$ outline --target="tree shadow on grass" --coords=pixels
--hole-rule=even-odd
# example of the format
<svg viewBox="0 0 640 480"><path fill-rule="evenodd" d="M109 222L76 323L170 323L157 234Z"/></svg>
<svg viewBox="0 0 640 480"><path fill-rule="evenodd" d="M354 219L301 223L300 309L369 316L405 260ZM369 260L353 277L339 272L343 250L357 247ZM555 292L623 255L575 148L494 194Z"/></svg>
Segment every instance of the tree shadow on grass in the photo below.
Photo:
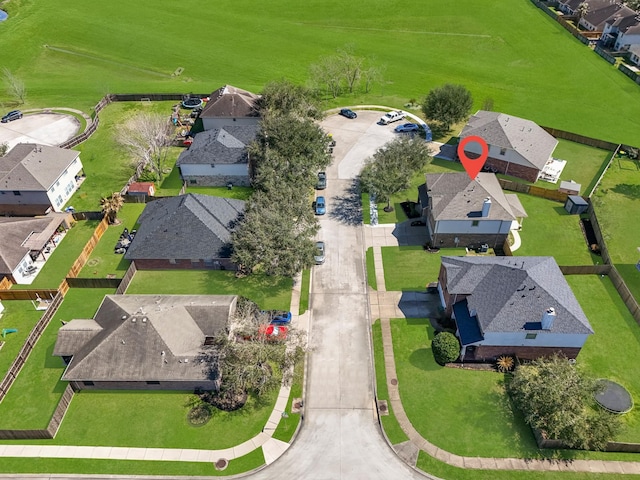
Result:
<svg viewBox="0 0 640 480"><path fill-rule="evenodd" d="M360 225L363 219L362 215L361 194L360 187L358 179L353 179L351 184L344 195L333 197L332 202L333 205L329 211L329 216L339 221L344 224L353 226Z"/></svg>
<svg viewBox="0 0 640 480"><path fill-rule="evenodd" d="M636 200L640 199L640 184L617 184L616 186L610 189L610 190L614 192L622 195L631 200Z"/></svg>
<svg viewBox="0 0 640 480"><path fill-rule="evenodd" d="M426 371L437 371L446 368L439 365L435 362L431 348L424 347L414 350L409 356L409 362L415 367L421 370Z"/></svg>

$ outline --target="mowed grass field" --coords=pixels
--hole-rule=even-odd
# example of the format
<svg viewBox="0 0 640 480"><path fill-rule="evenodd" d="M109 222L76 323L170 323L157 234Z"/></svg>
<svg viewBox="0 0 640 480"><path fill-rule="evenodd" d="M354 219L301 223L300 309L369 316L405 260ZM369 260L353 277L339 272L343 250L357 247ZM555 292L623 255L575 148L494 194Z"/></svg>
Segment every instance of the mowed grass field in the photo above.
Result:
<svg viewBox="0 0 640 480"><path fill-rule="evenodd" d="M611 140L640 145L640 88L574 39L565 30L528 1L486 1L462 0L454 3L429 0L400 7L384 0L343 2L336 0L313 0L301 3L280 0L258 3L241 0L224 0L217 4L215 17L197 0L131 3L120 0L87 4L79 0L48 2L22 0L6 3L9 18L0 29L0 49L3 53L2 63L25 81L28 91L28 106L71 106L89 110L106 92L208 92L226 83L259 92L267 81L285 77L300 83L307 81L309 65L349 44L355 53L384 68L384 79L365 96L360 94L330 102L335 104L365 101L401 106L411 98L421 99L431 88L449 82L464 84L473 93L477 109L490 97L494 103L494 109L529 118L541 124ZM0 101L8 104L10 100L3 91ZM182 67L181 75L171 75Z"/></svg>

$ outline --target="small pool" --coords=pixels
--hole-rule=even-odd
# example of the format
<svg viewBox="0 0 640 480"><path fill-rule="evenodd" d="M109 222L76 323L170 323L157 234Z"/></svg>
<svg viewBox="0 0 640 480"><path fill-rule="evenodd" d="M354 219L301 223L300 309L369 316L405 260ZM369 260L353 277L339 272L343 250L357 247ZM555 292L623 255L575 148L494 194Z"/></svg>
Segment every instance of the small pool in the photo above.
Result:
<svg viewBox="0 0 640 480"><path fill-rule="evenodd" d="M7 19L8 18L8 14L5 11L1 10L0 11L0 21L3 21Z"/></svg>

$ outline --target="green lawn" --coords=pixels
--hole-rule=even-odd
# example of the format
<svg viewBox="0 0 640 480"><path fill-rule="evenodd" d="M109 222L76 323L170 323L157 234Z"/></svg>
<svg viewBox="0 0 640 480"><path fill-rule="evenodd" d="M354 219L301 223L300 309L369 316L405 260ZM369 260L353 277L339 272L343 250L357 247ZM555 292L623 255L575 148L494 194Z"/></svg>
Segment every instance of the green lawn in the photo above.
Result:
<svg viewBox="0 0 640 480"><path fill-rule="evenodd" d="M34 326L45 312L35 310L33 303L30 301L9 300L1 302L5 309L0 316L0 332L4 329L17 329L17 333L7 333L4 339L0 334L0 343L5 342L0 349L0 380L4 377L16 356L23 346L24 342Z"/></svg>
<svg viewBox="0 0 640 480"><path fill-rule="evenodd" d="M372 289L377 290L377 281L376 274L374 257L373 252L373 248L369 247L366 251L366 262L367 278L368 284Z"/></svg>
<svg viewBox="0 0 640 480"><path fill-rule="evenodd" d="M384 353L381 328L380 320L378 318L372 326L372 339L374 354L376 380L377 398L380 400L386 400L388 408L389 415L379 417L385 433L391 444L394 445L408 440L407 436L403 431L395 416L390 401L386 380L386 370L384 360Z"/></svg>
<svg viewBox="0 0 640 480"><path fill-rule="evenodd" d="M637 300L640 300L640 273L635 266L640 258L640 253L637 249L640 245L640 222L636 221L636 213L640 207L640 164L627 158L615 158L607 172L593 200L600 225L604 233L605 241L612 261L623 277Z"/></svg>
<svg viewBox="0 0 640 480"><path fill-rule="evenodd" d="M275 390L260 399L251 396L243 408L232 412L214 411L213 417L206 425L199 427L190 426L186 418L189 408L185 405L192 393L188 392L156 391L82 391L75 394L55 440L35 440L28 442L49 445L84 445L163 448L224 449L238 445L260 433L272 410L279 391ZM22 444L24 440L0 441L0 443ZM96 416L96 410L101 414Z"/></svg>
<svg viewBox="0 0 640 480"><path fill-rule="evenodd" d="M3 64L24 80L28 88L28 106L69 106L89 110L105 92L209 92L227 82L257 92L269 80L285 77L301 83L309 78L308 66L346 44L353 45L357 54L375 59L385 72L384 81L372 87L369 95L354 95L330 103L337 104L366 102L402 106L411 98L421 99L431 88L450 81L468 86L475 100L473 108L479 108L487 98L493 99L494 109L529 118L542 124L629 144L640 144L640 119L635 113L640 105L640 89L624 75L613 69L530 2L509 2L501 0L489 4L463 0L453 9L447 2L425 1L403 10L383 0L349 3L327 0L296 5L280 0L257 5L246 0L220 3L214 29L206 15L189 19L190 36L181 21L185 11L195 11L200 5L194 0L178 4L165 0L145 5L116 0L87 8L80 0L71 0L61 5L44 2L11 2L6 5L9 16L0 33ZM185 55L185 51L195 51L204 44L217 53L215 62L202 60L199 55ZM403 48L413 41L424 47L418 50ZM380 25L384 23L385 41L380 43ZM588 81L575 82L575 71ZM0 101L8 103L9 99L3 91ZM504 11L509 10L509 22L504 21ZM542 79L553 79L553 89ZM180 67L184 69L180 75L171 76ZM235 34L242 30L242 42ZM89 25L93 35L85 34Z"/></svg>
<svg viewBox="0 0 640 480"><path fill-rule="evenodd" d="M586 369L598 378L607 378L620 383L628 389L634 399L640 399L640 379L637 373L637 363L640 359L640 329L622 301L609 278L595 275L572 275L565 277L572 288L591 324L595 334L588 339L578 358L579 363L584 365ZM617 437L618 441L640 443L640 411L636 408L623 417L626 429ZM624 352L623 357L616 356L616 352Z"/></svg>
<svg viewBox="0 0 640 480"><path fill-rule="evenodd" d="M249 187L241 187L235 186L231 189L224 187L200 187L188 186L186 192L189 193L194 193L234 199L247 201L253 192L253 188Z"/></svg>
<svg viewBox="0 0 640 480"><path fill-rule="evenodd" d="M294 434L296 431L301 420L300 413L292 413L293 400L296 399L302 398L304 378L304 370L305 366L304 362L300 362L295 365L294 378L291 385L291 391L285 410L289 414L288 418L281 420L273 434L273 438L289 443L292 439Z"/></svg>
<svg viewBox="0 0 640 480"><path fill-rule="evenodd" d="M291 278L272 277L256 274L242 278L236 278L234 272L206 270L196 271L188 271L177 270L173 271L138 271L134 277L128 289L126 294L219 294L223 295L234 294L245 296L257 303L262 309L275 309L288 310L290 306L292 283Z"/></svg>
<svg viewBox="0 0 640 480"><path fill-rule="evenodd" d="M311 273L311 269L305 269L302 273L301 283L301 287L299 306L299 315L301 315L308 310L309 306L310 288Z"/></svg>
<svg viewBox="0 0 640 480"><path fill-rule="evenodd" d="M517 194L529 218L524 219L522 229L519 233L522 241L522 246L513 254L519 256L553 256L559 265L591 265L602 261L601 257L593 255L589 251L580 227L578 215L568 215L562 203L524 194Z"/></svg>
<svg viewBox="0 0 640 480"><path fill-rule="evenodd" d="M0 467L0 471L11 473L70 473L124 475L140 475L211 476L227 476L243 473L259 467L265 463L261 447L244 456L229 461L229 466L223 471L218 471L211 463L199 462L142 461L123 461L83 459L35 458L21 458L3 457Z"/></svg>
<svg viewBox="0 0 640 480"><path fill-rule="evenodd" d="M61 358L52 356L53 349L62 320L67 321L78 318L92 318L105 295L115 293L111 289L71 289L67 294L62 304L39 340L17 379L0 405L0 429L40 429L46 427L67 384L68 383L59 381L64 369L64 364Z"/></svg>
<svg viewBox="0 0 640 480"><path fill-rule="evenodd" d="M115 274L118 279L122 277L130 265L130 261L124 259L124 255L114 253L114 249L124 228L128 228L130 232L135 226L138 219L146 204L130 203L124 204L118 215L118 219L123 223L109 226L92 253L85 266L81 271L78 276L84 278L105 278L107 274Z"/></svg>
<svg viewBox="0 0 640 480"><path fill-rule="evenodd" d="M427 284L437 280L440 269L440 263L441 256L462 256L466 254L465 249L442 249L437 253L428 253L420 246L388 246L382 248L382 253L385 282L387 291L424 290Z"/></svg>
<svg viewBox="0 0 640 480"><path fill-rule="evenodd" d="M36 288L53 289L57 289L61 282L65 278L73 264L93 234L100 221L89 220L87 221L79 221L70 229L51 255L33 283L30 285L16 285L11 288L28 289Z"/></svg>

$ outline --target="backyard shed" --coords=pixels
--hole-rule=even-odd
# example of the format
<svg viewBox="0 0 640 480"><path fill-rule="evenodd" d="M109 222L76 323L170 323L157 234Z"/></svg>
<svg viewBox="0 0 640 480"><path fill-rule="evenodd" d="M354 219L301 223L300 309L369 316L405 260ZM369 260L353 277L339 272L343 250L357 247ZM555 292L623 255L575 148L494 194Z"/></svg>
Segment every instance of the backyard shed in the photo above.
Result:
<svg viewBox="0 0 640 480"><path fill-rule="evenodd" d="M566 193L569 195L580 195L581 185L577 183L572 180L568 181L561 181L561 184L558 190L559 192Z"/></svg>
<svg viewBox="0 0 640 480"><path fill-rule="evenodd" d="M580 214L584 212L588 209L588 202L581 197L577 195L569 195L565 203L564 207L566 211L570 214Z"/></svg>

